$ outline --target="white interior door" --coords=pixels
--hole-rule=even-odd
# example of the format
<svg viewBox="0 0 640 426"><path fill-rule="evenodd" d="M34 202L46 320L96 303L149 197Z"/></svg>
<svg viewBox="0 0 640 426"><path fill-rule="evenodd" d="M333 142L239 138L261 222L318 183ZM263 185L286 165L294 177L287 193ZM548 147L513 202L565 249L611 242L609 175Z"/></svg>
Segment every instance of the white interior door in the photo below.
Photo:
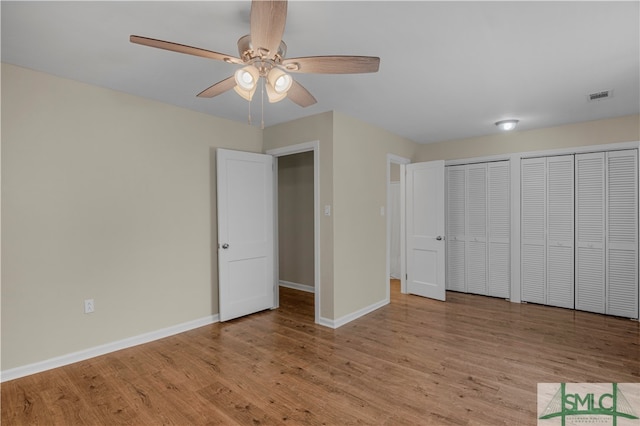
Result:
<svg viewBox="0 0 640 426"><path fill-rule="evenodd" d="M275 307L274 244L273 171L273 157L269 155L217 149L217 193L218 239L219 299L219 320L224 321Z"/></svg>
<svg viewBox="0 0 640 426"><path fill-rule="evenodd" d="M407 217L406 227L407 261L407 291L413 294L445 301L445 244L444 240L445 220L444 175L444 161L434 161L406 165L406 195Z"/></svg>

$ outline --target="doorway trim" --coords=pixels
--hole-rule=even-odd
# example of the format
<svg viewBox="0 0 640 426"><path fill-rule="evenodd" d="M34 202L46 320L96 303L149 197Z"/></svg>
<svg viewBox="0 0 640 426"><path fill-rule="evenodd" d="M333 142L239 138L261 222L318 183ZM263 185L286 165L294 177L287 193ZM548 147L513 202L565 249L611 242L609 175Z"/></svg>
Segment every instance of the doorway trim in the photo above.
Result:
<svg viewBox="0 0 640 426"><path fill-rule="evenodd" d="M391 163L400 165L400 239L401 251L400 255L401 275L401 291L406 294L406 264L405 259L406 255L405 226L405 184L404 177L405 165L410 164L411 160L407 158L387 153L387 159L386 182L387 187L386 218L387 227L386 234L386 273L385 282L389 283L390 275L391 235L391 222L389 214L391 210ZM390 302L390 285L386 285L386 301Z"/></svg>
<svg viewBox="0 0 640 426"><path fill-rule="evenodd" d="M276 306L279 306L279 298L278 294L279 282L279 250L278 225L278 182L277 178L278 164L278 157L312 151L314 158L313 164L314 186L314 323L320 323L321 291L320 268L320 202L319 198L320 194L320 174L319 151L319 140L307 142L269 150L265 153L274 157L274 206L275 212L274 217L276 236L274 240L275 258L275 272L274 281L276 285L274 290L275 294Z"/></svg>

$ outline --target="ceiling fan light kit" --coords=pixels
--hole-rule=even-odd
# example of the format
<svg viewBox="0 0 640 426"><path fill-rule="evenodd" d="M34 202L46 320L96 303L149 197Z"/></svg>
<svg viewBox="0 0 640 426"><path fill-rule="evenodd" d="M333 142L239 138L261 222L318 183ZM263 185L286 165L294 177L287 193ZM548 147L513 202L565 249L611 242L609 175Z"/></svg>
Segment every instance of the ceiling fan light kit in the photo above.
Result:
<svg viewBox="0 0 640 426"><path fill-rule="evenodd" d="M264 86L270 103L277 102L287 97L303 108L317 103L316 99L303 86L296 82L287 72L336 74L367 73L378 72L380 57L356 56L314 56L285 59L287 47L282 38L284 31L287 13L287 1L275 0L253 0L251 5L250 20L250 34L241 37L237 43L240 58L234 56L176 43L133 35L129 36L132 43L223 61L230 64L244 65L234 75L219 82L200 92L197 96L209 98L224 93L232 88L244 99L251 101L259 82L260 78L264 78Z"/></svg>

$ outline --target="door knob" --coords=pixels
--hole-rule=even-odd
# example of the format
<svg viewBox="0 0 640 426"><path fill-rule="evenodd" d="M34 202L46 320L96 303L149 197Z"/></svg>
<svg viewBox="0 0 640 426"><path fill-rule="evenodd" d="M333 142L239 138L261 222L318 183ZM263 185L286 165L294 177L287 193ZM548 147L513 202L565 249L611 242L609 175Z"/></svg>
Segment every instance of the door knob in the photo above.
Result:
<svg viewBox="0 0 640 426"><path fill-rule="evenodd" d="M222 243L222 249L227 249L229 248L229 244L228 243L224 243L223 245Z"/></svg>
<svg viewBox="0 0 640 426"><path fill-rule="evenodd" d="M438 236L437 235L436 240L440 241L444 239L443 238L442 236Z"/></svg>

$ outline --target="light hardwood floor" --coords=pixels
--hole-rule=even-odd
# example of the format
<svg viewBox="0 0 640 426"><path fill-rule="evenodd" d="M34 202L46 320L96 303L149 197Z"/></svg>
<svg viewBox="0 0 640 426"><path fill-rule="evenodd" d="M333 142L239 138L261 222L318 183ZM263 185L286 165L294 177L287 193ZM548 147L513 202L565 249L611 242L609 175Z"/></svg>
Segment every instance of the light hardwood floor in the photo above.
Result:
<svg viewBox="0 0 640 426"><path fill-rule="evenodd" d="M498 299L448 292L446 303L400 294L398 282L392 284L392 303L335 331L313 324L313 295L282 287L280 308L225 323L219 323L54 370L1 384L2 425L27 424L153 425L246 424L331 424L536 425L536 396L537 382L640 382L640 330L638 322L563 309L512 303Z"/></svg>

